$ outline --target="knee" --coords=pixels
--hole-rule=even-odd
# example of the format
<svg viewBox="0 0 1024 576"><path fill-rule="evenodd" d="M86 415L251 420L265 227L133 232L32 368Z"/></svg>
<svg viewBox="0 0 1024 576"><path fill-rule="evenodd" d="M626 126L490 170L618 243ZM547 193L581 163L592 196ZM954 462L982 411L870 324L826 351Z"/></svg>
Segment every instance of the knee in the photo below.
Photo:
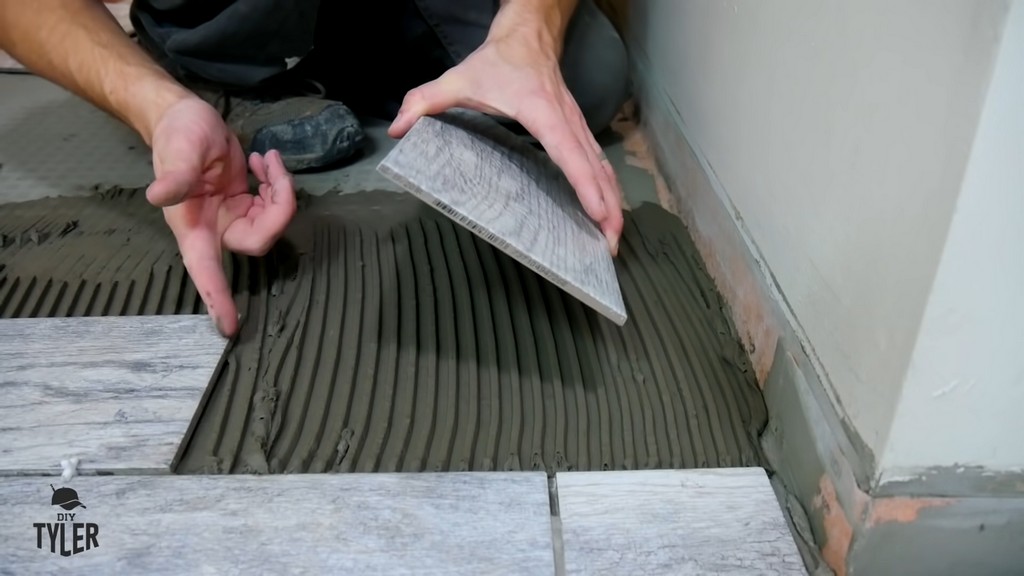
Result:
<svg viewBox="0 0 1024 576"><path fill-rule="evenodd" d="M629 68L627 51L624 43L609 20L591 0L581 0L567 30L562 62L562 71L568 88L581 109L591 131L596 134L608 127L629 96Z"/></svg>

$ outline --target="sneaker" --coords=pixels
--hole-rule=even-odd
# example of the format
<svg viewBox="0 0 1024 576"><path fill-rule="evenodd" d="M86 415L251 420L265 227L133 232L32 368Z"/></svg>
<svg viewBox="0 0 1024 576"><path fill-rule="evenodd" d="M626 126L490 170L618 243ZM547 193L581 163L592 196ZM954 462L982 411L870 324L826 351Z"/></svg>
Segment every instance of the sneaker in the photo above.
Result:
<svg viewBox="0 0 1024 576"><path fill-rule="evenodd" d="M330 166L351 158L364 146L366 136L355 114L343 103L325 99L322 87L311 81L320 90L314 94L276 97L272 94L247 93L233 94L229 91L196 89L197 93L219 111L230 129L236 134L246 155L252 152L263 154L273 149L280 153L286 168L293 173Z"/></svg>

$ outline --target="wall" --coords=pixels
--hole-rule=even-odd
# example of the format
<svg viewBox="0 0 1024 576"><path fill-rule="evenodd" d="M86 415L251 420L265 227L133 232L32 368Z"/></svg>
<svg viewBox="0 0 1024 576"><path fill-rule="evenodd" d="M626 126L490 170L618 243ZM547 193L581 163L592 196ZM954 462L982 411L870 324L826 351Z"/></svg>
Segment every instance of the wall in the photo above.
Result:
<svg viewBox="0 0 1024 576"><path fill-rule="evenodd" d="M895 480L919 474L933 467L981 467L998 470L1024 470L1024 346L1024 134L1024 6L1018 1L1011 11L950 230L902 392L889 444L881 461L882 480Z"/></svg>
<svg viewBox="0 0 1024 576"><path fill-rule="evenodd" d="M635 58L647 63L646 81L667 97L717 193L777 289L782 306L807 348L833 403L875 458L883 456L964 176L1004 23L1006 2L821 2L785 0L770 2L648 0L631 5L628 40ZM913 452L915 440L900 450Z"/></svg>

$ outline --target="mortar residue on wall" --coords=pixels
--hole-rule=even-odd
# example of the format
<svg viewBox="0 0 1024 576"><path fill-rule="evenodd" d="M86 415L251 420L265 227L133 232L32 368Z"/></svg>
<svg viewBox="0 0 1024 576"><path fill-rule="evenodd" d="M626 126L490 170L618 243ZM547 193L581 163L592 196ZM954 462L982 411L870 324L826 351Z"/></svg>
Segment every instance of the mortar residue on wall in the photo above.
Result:
<svg viewBox="0 0 1024 576"><path fill-rule="evenodd" d="M718 201L711 184L698 159L681 132L677 131L663 97L654 86L647 86L640 93L640 130L629 130L629 118L637 112L631 105L624 108L624 116L616 126L624 133L626 147L631 153L626 162L650 171L655 181L660 203L682 217L706 268L728 308L725 312L735 325L739 337L754 368L757 382L763 387L771 367L780 330L770 290L764 279L757 277L761 270L748 252L748 248L735 226L733 218ZM639 61L634 60L634 64L642 78L645 70Z"/></svg>
<svg viewBox="0 0 1024 576"><path fill-rule="evenodd" d="M679 219L650 203L629 213L617 268L630 320L620 329L411 196L388 191L301 198L300 210L284 237L265 258L227 257L228 274L243 318L241 331L231 344L177 471L185 473L236 473L536 469L548 471L765 465L757 439L767 420L764 403L739 343L732 334L712 283ZM50 199L6 205L0 217L0 317L19 317L195 313L203 310L159 211L147 204L142 190L114 190L95 197Z"/></svg>
<svg viewBox="0 0 1024 576"><path fill-rule="evenodd" d="M680 214L677 201L671 193L665 180L657 166L656 160L649 147L647 139L637 123L636 108L635 101L631 100L625 103L622 110L612 121L611 129L623 139L623 147L626 152L625 161L627 165L642 169L650 175L653 181L658 202L662 207L676 215Z"/></svg>

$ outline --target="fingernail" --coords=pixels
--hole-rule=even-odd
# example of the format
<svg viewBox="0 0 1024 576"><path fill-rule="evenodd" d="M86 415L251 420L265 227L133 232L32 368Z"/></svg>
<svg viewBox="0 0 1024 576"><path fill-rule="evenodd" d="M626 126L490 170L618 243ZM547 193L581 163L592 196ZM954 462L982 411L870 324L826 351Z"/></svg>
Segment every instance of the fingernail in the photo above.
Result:
<svg viewBox="0 0 1024 576"><path fill-rule="evenodd" d="M619 246L619 238L616 236L610 239L610 244L612 255L615 256L617 255Z"/></svg>

